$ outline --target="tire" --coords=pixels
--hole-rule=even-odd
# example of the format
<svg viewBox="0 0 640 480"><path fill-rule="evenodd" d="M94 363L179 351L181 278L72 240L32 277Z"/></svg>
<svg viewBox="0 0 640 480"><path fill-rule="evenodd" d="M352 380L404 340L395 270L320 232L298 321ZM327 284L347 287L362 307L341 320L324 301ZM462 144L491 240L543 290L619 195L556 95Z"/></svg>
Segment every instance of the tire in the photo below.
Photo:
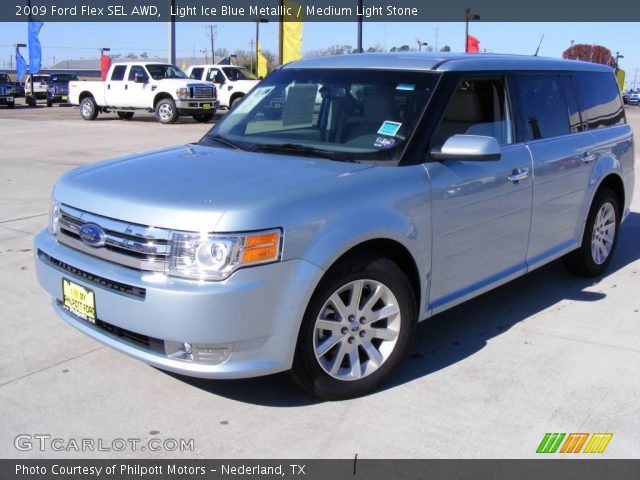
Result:
<svg viewBox="0 0 640 480"><path fill-rule="evenodd" d="M611 261L617 245L621 215L619 202L615 193L607 188L603 188L595 196L586 222L581 246L563 257L564 264L568 271L579 276L594 277L602 274L607 268Z"/></svg>
<svg viewBox="0 0 640 480"><path fill-rule="evenodd" d="M213 114L199 114L197 115L193 115L194 120L195 120L200 123L206 123L212 120L214 116Z"/></svg>
<svg viewBox="0 0 640 480"><path fill-rule="evenodd" d="M233 108L236 104L243 96L244 95L242 95L234 97L232 100L231 100L229 108Z"/></svg>
<svg viewBox="0 0 640 480"><path fill-rule="evenodd" d="M13 109L15 106L15 101L13 102L9 102L8 101L7 106L9 109Z"/></svg>
<svg viewBox="0 0 640 480"><path fill-rule="evenodd" d="M84 98L80 103L80 111L82 118L88 121L92 121L96 119L98 115L98 108L96 103L93 97L89 96Z"/></svg>
<svg viewBox="0 0 640 480"><path fill-rule="evenodd" d="M118 111L117 114L120 119L127 120L133 118L134 114L134 112L128 112Z"/></svg>
<svg viewBox="0 0 640 480"><path fill-rule="evenodd" d="M176 122L179 118L179 114L173 99L164 98L157 103L155 111L155 115L157 119L160 123L167 124L172 124Z"/></svg>
<svg viewBox="0 0 640 480"><path fill-rule="evenodd" d="M53 104L51 100L47 99L46 105L48 106L46 107L52 107Z"/></svg>
<svg viewBox="0 0 640 480"><path fill-rule="evenodd" d="M33 107L32 108L37 106L37 100L32 96L27 96L26 98L26 102L29 107Z"/></svg>
<svg viewBox="0 0 640 480"><path fill-rule="evenodd" d="M365 254L346 259L328 272L318 286L307 308L300 330L292 369L289 374L299 386L316 396L328 400L339 400L356 397L369 393L385 381L405 356L414 333L417 320L417 303L413 289L407 277L397 264L386 258ZM375 293L381 293L381 297L368 307L367 303ZM357 305L352 302L353 295L359 291L361 300ZM384 308L385 312L381 318L372 321L372 316L380 313ZM343 303L342 314L338 313L337 304L339 300Z"/></svg>

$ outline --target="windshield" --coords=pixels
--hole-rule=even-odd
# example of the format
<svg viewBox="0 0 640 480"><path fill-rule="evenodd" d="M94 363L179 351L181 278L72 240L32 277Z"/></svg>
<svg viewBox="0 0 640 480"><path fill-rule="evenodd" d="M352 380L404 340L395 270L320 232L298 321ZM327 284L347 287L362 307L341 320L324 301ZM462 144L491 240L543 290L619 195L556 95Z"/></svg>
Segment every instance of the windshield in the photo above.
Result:
<svg viewBox="0 0 640 480"><path fill-rule="evenodd" d="M440 75L430 72L352 69L297 69L287 68L274 72L248 94L216 124L201 142L205 144L226 143L245 150L264 151L294 155L309 155L345 161L370 161L376 163L397 164L430 98Z"/></svg>
<svg viewBox="0 0 640 480"><path fill-rule="evenodd" d="M149 73L154 80L169 79L177 79L175 78L183 79L188 78L182 71L175 66L169 64L165 65L152 64L150 65L145 65Z"/></svg>
<svg viewBox="0 0 640 480"><path fill-rule="evenodd" d="M78 79L77 75L73 74L53 74L49 79L49 83L57 83L73 81L77 81Z"/></svg>
<svg viewBox="0 0 640 480"><path fill-rule="evenodd" d="M245 80L259 80L249 69L243 68L233 67L235 68L225 68L223 69L226 75L230 81Z"/></svg>

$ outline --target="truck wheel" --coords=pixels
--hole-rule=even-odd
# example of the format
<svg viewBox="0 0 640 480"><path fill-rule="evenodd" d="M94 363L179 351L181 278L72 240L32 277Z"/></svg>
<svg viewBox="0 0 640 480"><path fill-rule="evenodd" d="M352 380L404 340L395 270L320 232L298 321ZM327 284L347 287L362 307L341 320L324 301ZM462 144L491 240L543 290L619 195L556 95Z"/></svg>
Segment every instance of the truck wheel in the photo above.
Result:
<svg viewBox="0 0 640 480"><path fill-rule="evenodd" d="M242 98L242 95L234 97L232 100L231 100L229 108L233 108L238 101Z"/></svg>
<svg viewBox="0 0 640 480"><path fill-rule="evenodd" d="M26 96L26 102L29 107L35 107L37 106L37 102L36 98L32 96L28 96L27 98Z"/></svg>
<svg viewBox="0 0 640 480"><path fill-rule="evenodd" d="M48 98L46 103L47 107L52 107L53 104L51 100L49 99Z"/></svg>
<svg viewBox="0 0 640 480"><path fill-rule="evenodd" d="M351 398L368 393L385 381L405 356L417 322L417 304L412 286L404 272L393 261L373 255L361 255L345 261L330 270L318 286L309 304L302 323L292 369L290 374L295 382L309 392L321 398L332 400Z"/></svg>
<svg viewBox="0 0 640 480"><path fill-rule="evenodd" d="M170 124L174 123L178 120L179 116L175 103L173 99L166 98L159 101L156 106L155 114L158 121L164 124Z"/></svg>
<svg viewBox="0 0 640 480"><path fill-rule="evenodd" d="M193 117L197 122L202 123L206 123L213 119L214 115L212 114L199 114L197 115L193 115Z"/></svg>
<svg viewBox="0 0 640 480"><path fill-rule="evenodd" d="M93 97L85 97L80 104L80 111L82 118L86 120L91 121L96 119L98 115L98 108Z"/></svg>
<svg viewBox="0 0 640 480"><path fill-rule="evenodd" d="M120 111L116 113L120 119L127 120L133 118L134 114L134 112L124 112Z"/></svg>
<svg viewBox="0 0 640 480"><path fill-rule="evenodd" d="M9 109L13 109L15 106L15 101L11 102L9 102L8 101L7 106Z"/></svg>
<svg viewBox="0 0 640 480"><path fill-rule="evenodd" d="M617 196L612 190L605 188L598 192L592 204L586 223L581 246L576 250L564 256L563 261L568 271L580 276L593 277L602 274L607 268L613 256L617 244L620 219L620 208Z"/></svg>

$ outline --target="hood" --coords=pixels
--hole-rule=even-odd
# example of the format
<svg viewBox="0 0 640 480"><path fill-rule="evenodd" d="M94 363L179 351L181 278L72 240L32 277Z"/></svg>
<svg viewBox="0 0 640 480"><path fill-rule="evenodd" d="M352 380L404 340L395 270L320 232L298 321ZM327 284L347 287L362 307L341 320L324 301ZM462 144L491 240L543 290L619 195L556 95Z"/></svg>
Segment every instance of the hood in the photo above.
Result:
<svg viewBox="0 0 640 480"><path fill-rule="evenodd" d="M224 213L232 209L244 210L252 208L283 192L304 189L310 183L371 167L363 164L338 162L312 158L248 152L189 144L135 155L90 165L73 170L62 177L54 188L54 198L65 204L107 217L144 225L187 231L212 231Z"/></svg>
<svg viewBox="0 0 640 480"><path fill-rule="evenodd" d="M211 87L215 85L213 83L197 80L192 79L166 78L168 79L153 80L159 82L163 85L175 85L176 88L182 87L193 86L204 86Z"/></svg>

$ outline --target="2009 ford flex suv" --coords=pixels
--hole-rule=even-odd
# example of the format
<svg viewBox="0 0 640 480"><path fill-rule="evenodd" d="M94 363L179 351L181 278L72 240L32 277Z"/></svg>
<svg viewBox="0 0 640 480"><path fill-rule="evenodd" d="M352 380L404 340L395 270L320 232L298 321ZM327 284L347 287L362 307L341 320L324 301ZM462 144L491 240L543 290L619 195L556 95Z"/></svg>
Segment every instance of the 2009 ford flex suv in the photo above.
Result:
<svg viewBox="0 0 640 480"><path fill-rule="evenodd" d="M250 92L198 142L85 166L65 174L54 187L49 228L35 237L37 273L58 314L77 329L118 350L162 369L203 378L240 378L289 371L301 386L322 398L339 399L368 393L388 377L406 352L418 322L562 256L570 271L592 277L605 271L615 251L619 228L629 209L633 188L634 144L611 68L574 61L498 55L407 54L349 55L294 62L277 70Z"/></svg>

